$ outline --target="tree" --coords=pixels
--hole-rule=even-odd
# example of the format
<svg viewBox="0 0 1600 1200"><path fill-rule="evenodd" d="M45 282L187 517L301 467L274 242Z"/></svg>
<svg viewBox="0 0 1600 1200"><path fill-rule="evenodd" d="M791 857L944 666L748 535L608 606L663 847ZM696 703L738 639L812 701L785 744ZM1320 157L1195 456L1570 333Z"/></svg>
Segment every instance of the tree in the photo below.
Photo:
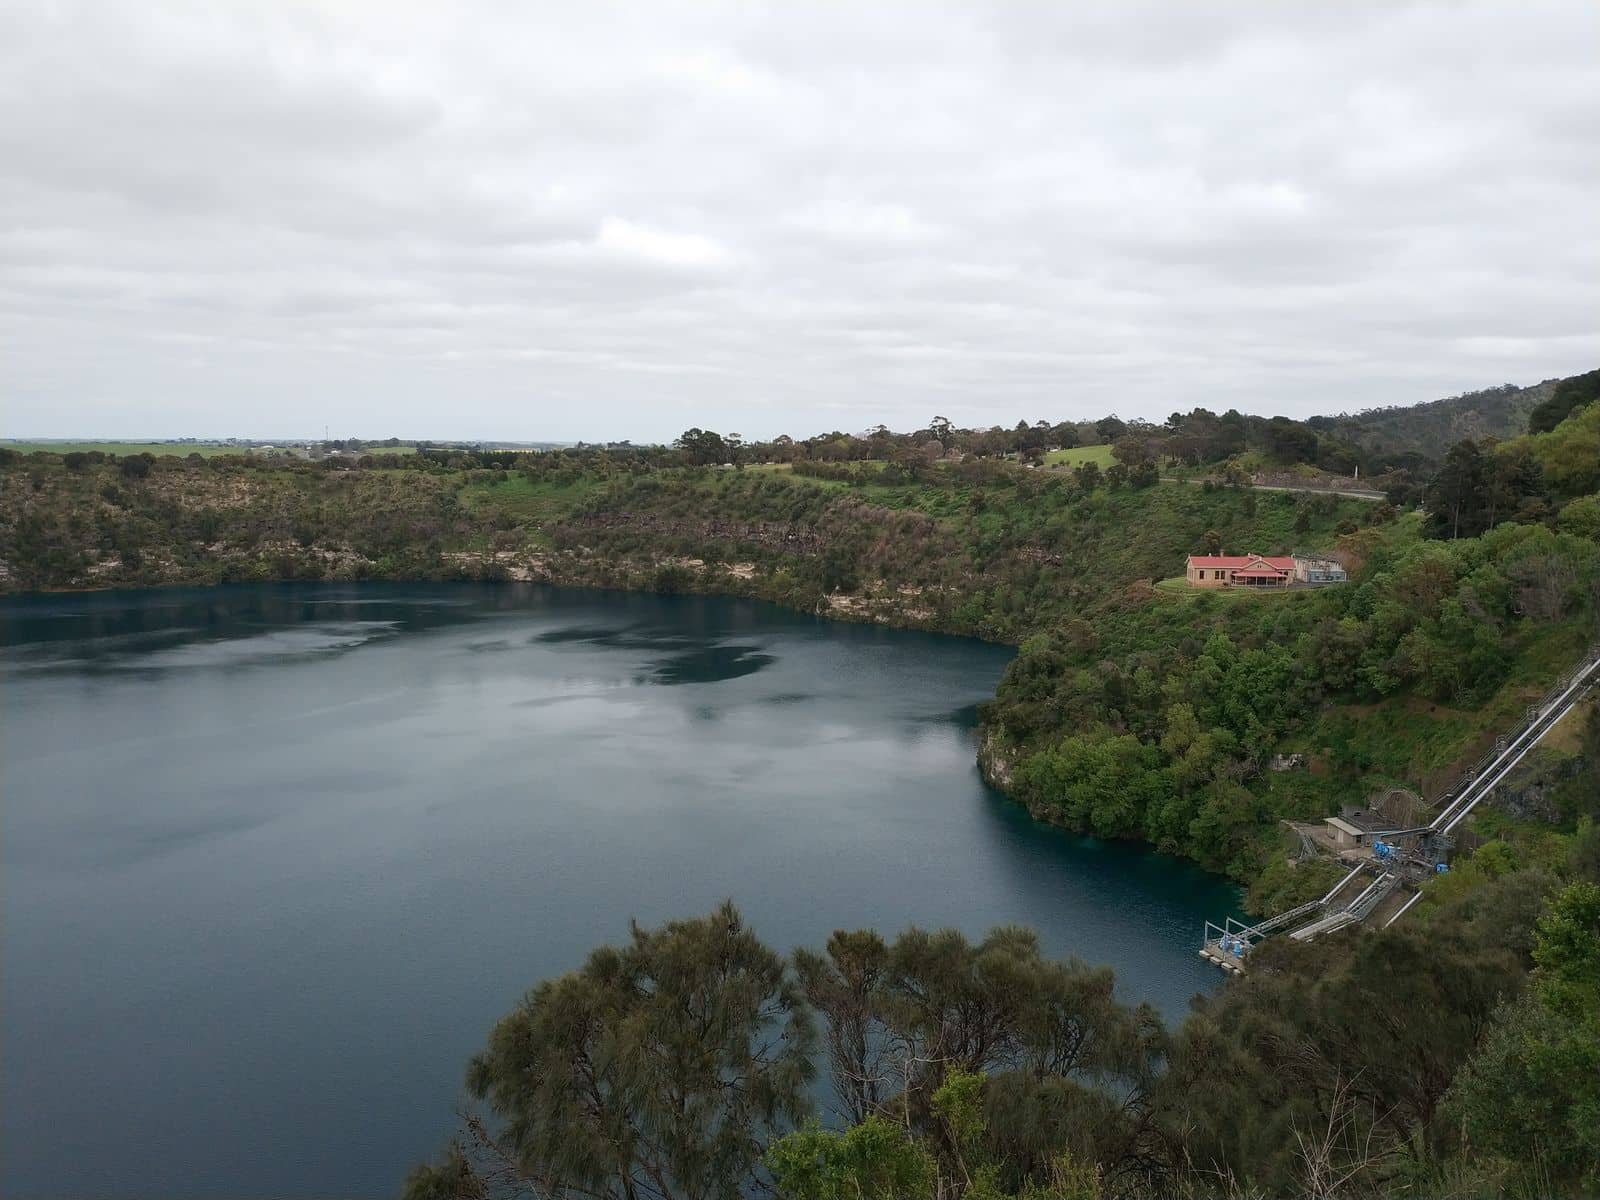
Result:
<svg viewBox="0 0 1600 1200"><path fill-rule="evenodd" d="M870 1114L842 1132L828 1131L813 1123L775 1142L765 1158L779 1191L790 1200L899 1200L930 1195L934 1168L931 1156L899 1126L879 1116Z"/></svg>
<svg viewBox="0 0 1600 1200"><path fill-rule="evenodd" d="M685 452L691 465L708 465L728 461L728 448L722 437L717 433L697 428L688 429L675 440L674 446Z"/></svg>
<svg viewBox="0 0 1600 1200"><path fill-rule="evenodd" d="M1551 493L1562 500L1600 491L1600 402L1575 411L1553 431L1526 439L1527 448L1542 462L1543 475Z"/></svg>
<svg viewBox="0 0 1600 1200"><path fill-rule="evenodd" d="M1484 478L1483 485L1487 513L1484 519L1484 528L1491 529L1501 520L1514 519L1528 512L1530 502L1544 500L1543 463L1524 444L1502 447L1488 443L1489 448L1483 459Z"/></svg>
<svg viewBox="0 0 1600 1200"><path fill-rule="evenodd" d="M1223 540L1221 535L1216 529L1208 529L1203 536L1203 550L1206 555L1216 556L1222 553Z"/></svg>
<svg viewBox="0 0 1600 1200"><path fill-rule="evenodd" d="M1600 1185L1600 885L1580 880L1560 891L1539 921L1533 955L1537 968L1528 992L1501 1011L1489 1036L1453 1084L1447 1105L1474 1143L1493 1153L1553 1177L1556 1183L1588 1192Z"/></svg>
<svg viewBox="0 0 1600 1200"><path fill-rule="evenodd" d="M1113 445L1112 454L1115 460L1130 468L1141 466L1152 460L1149 439L1141 434L1129 434L1118 439Z"/></svg>
<svg viewBox="0 0 1600 1200"><path fill-rule="evenodd" d="M827 1019L830 1063L842 1114L857 1125L878 1115L917 1136L938 1164L939 1195L991 1196L1000 1181L1014 1189L1030 1179L1055 1179L1062 1156L1070 1151L1089 1162L1126 1161L1140 1135L1143 1105L1167 1042L1159 1020L1146 1005L1134 1010L1116 1001L1112 972L1044 958L1033 930L1001 926L975 944L958 931L910 929L889 945L871 931L835 934L824 952L796 951L795 964L809 1000ZM805 1141L813 1161L823 1166L844 1149ZM1004 1179L988 1170L1004 1163Z"/></svg>
<svg viewBox="0 0 1600 1200"><path fill-rule="evenodd" d="M1128 1008L1115 1001L1111 971L1045 959L1033 930L999 926L976 944L956 930L908 930L889 945L871 931L835 934L823 953L797 950L794 961L808 1000L828 1019L830 1061L846 1115L874 1111L915 1122L927 1119L932 1095L951 1071L1018 1072L1033 1078L1115 1079L1132 1085L1147 1079L1160 1049L1153 1012Z"/></svg>
<svg viewBox="0 0 1600 1200"><path fill-rule="evenodd" d="M1113 414L1097 421L1094 426L1097 435L1101 442L1106 443L1113 442L1124 435L1128 428L1128 424Z"/></svg>
<svg viewBox="0 0 1600 1200"><path fill-rule="evenodd" d="M876 931L836 931L827 942L825 955L802 948L794 953L795 968L809 1002L827 1015L825 1041L832 1085L842 1114L857 1124L876 1111L893 1089L887 1043L879 1036L880 1006L888 970L888 948Z"/></svg>
<svg viewBox="0 0 1600 1200"><path fill-rule="evenodd" d="M1129 733L1114 737L1105 730L1091 730L1070 735L1021 762L1015 774L1018 793L1033 809L1051 813L1060 823L1107 837L1131 837L1143 826L1147 812L1167 800L1171 778L1161 769L1160 752Z"/></svg>
<svg viewBox="0 0 1600 1200"><path fill-rule="evenodd" d="M814 1034L812 1019L782 958L755 938L730 901L703 919L673 922L652 931L633 926L629 944L596 949L580 970L544 982L498 1024L468 1070L468 1088L499 1120L495 1132L480 1124L471 1130L475 1174L546 1197L583 1197L593 1200L736 1200L752 1187L767 1143L778 1129L800 1122L809 1112ZM413 1180L422 1181L439 1168L420 1168Z"/></svg>
<svg viewBox="0 0 1600 1200"><path fill-rule="evenodd" d="M1512 948L1475 932L1457 918L1305 943L1273 938L1255 948L1250 973L1201 1004L1176 1040L1155 1101L1175 1148L1196 1172L1231 1174L1244 1194L1303 1195L1307 1173L1353 1173L1336 1195L1390 1195L1383 1185L1400 1155L1436 1161L1453 1123L1439 1119L1441 1102L1458 1069L1481 1040L1502 998L1520 979L1523 965Z"/></svg>
<svg viewBox="0 0 1600 1200"><path fill-rule="evenodd" d="M1285 463L1315 462L1318 442L1317 434L1305 425L1285 417L1278 416L1270 419L1265 426L1265 447L1270 455Z"/></svg>
<svg viewBox="0 0 1600 1200"><path fill-rule="evenodd" d="M1483 531L1487 510L1483 455L1475 442L1465 439L1452 446L1428 489L1429 531L1436 537L1474 536Z"/></svg>
<svg viewBox="0 0 1600 1200"><path fill-rule="evenodd" d="M1600 398L1600 368L1587 373L1562 380L1554 389L1550 397L1534 408L1528 417L1528 432L1535 434L1552 431L1573 412L1584 407Z"/></svg>

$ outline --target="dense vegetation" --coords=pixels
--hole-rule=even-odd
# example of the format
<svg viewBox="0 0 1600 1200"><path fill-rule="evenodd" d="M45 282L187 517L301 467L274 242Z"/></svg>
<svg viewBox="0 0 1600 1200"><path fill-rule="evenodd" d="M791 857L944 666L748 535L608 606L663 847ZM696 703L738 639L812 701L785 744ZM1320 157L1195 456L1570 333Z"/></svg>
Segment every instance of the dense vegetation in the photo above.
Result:
<svg viewBox="0 0 1600 1200"><path fill-rule="evenodd" d="M889 943L872 931L836 932L821 951L798 950L790 962L759 942L730 903L705 918L634 932L625 946L598 948L580 970L541 984L497 1025L468 1075L479 1104L446 1156L409 1177L407 1200L513 1195L611 1200L730 1200L769 1188L793 1200L1299 1196L1579 1194L1600 1183L1600 831L1587 823L1576 836L1519 844L1494 868L1408 924L1372 934L1347 933L1319 944L1267 943L1251 970L1171 1030L1148 1008L1118 1003L1109 970L1044 959L1031 931L998 928L976 945L957 932L909 930ZM827 1124L811 1119L821 1099Z"/></svg>
<svg viewBox="0 0 1600 1200"><path fill-rule="evenodd" d="M1481 733L1513 723L1520 683L1535 694L1592 639L1600 596L1600 544L1537 526L1504 525L1480 538L1430 543L1391 530L1361 540L1368 556L1359 584L1277 597L1197 596L1183 603L1122 606L1027 638L986 714L990 753L1018 796L1039 815L1105 836L1140 837L1248 878L1259 870L1270 841L1261 834L1274 818L1319 816L1337 807L1335 796L1359 798L1388 782L1425 787L1433 768L1457 761ZM1265 769L1285 749L1306 754L1304 768L1275 772ZM1360 710L1367 728L1358 737L1342 714Z"/></svg>
<svg viewBox="0 0 1600 1200"><path fill-rule="evenodd" d="M1329 432L1358 448L1360 452L1391 463L1437 464L1444 450L1462 440L1509 439L1530 427L1530 415L1547 403L1559 384L1555 379L1526 388L1508 384L1422 404L1367 410L1353 414L1312 418L1309 424L1321 431Z"/></svg>
<svg viewBox="0 0 1600 1200"><path fill-rule="evenodd" d="M1260 552L1281 551L1391 516L1385 508L1325 495L1257 494L1241 487L1165 487L1120 465L1051 472L988 459L904 467L874 461L729 470L653 464L641 454L566 452L535 455L417 455L334 465L233 459L0 457L0 559L9 588L37 588L298 578L338 579L518 575L646 586L720 586L811 608L835 592L857 602L887 598L907 620L1012 641L1051 618L1086 608L1136 582L1181 573L1185 554L1212 538ZM701 569L742 563L755 568L703 581ZM905 601L901 586L929 588L925 600Z"/></svg>
<svg viewBox="0 0 1600 1200"><path fill-rule="evenodd" d="M300 459L0 452L0 587L16 589L315 578L499 578L749 595L849 619L881 620L1014 642L1020 649L982 719L987 776L1045 820L1105 836L1141 838L1252 882L1253 909L1284 906L1324 887L1314 866L1292 867L1279 842L1279 818L1317 817L1396 784L1432 797L1593 642L1600 627L1600 405L1595 373L1521 392L1505 389L1413 410L1304 422L1192 410L1157 426L1119 420L977 431L950 426L759 443L692 428L672 447L597 446L529 453L455 448ZM1457 1194L1564 1194L1599 1185L1600 921L1600 717L1591 716L1533 761L1537 815L1487 810L1451 876L1431 884L1419 917L1380 934L1259 950L1250 970L1175 1030L1114 1002L1108 973L1043 961L1027 933L1001 929L975 947L954 934L837 934L825 951L785 960L757 942L731 909L600 950L578 974L542 984L496 1031L470 1078L484 1106L449 1159L413 1178L413 1194L730 1198L767 1185L797 1199L853 1197ZM1349 586L1268 594L1192 593L1175 580L1189 552L1290 552L1330 552L1352 571ZM1538 413L1533 424L1413 450L1467 413ZM833 1126L806 1125L823 1062L837 1101ZM1390 496L1387 504L1336 495L1356 467ZM1089 443L1077 466L1050 465Z"/></svg>

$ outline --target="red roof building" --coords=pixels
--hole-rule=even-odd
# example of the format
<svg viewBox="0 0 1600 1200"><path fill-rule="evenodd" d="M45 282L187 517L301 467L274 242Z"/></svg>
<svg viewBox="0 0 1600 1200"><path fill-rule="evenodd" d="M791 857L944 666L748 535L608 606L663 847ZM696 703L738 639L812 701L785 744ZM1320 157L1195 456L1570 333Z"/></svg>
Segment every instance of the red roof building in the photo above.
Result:
<svg viewBox="0 0 1600 1200"><path fill-rule="evenodd" d="M1204 588L1243 587L1287 588L1295 573L1294 557L1248 555L1189 556L1186 580L1190 586Z"/></svg>

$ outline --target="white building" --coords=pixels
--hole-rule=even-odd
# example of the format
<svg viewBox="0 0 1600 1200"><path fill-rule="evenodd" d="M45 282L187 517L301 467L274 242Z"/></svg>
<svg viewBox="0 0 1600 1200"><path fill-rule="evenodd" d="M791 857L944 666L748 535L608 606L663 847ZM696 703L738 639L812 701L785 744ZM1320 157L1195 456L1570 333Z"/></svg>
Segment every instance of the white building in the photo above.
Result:
<svg viewBox="0 0 1600 1200"><path fill-rule="evenodd" d="M1347 582L1348 578L1345 568L1335 560L1327 558L1311 558L1296 556L1294 560L1294 578L1297 583L1319 585Z"/></svg>

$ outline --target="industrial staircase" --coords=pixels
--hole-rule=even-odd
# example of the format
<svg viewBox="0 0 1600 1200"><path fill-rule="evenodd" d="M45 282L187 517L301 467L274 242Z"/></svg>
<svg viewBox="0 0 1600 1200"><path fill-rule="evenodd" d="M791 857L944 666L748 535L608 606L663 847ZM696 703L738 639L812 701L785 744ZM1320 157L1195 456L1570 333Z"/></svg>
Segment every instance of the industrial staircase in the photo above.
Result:
<svg viewBox="0 0 1600 1200"><path fill-rule="evenodd" d="M1600 680L1600 647L1599 643L1588 650L1582 663L1527 709L1522 723L1463 773L1439 799L1439 813L1427 825L1414 828L1377 831L1373 835L1379 856L1359 863L1324 896L1253 925L1228 918L1222 926L1206 922L1201 956L1233 973L1242 973L1250 949L1263 938L1286 932L1295 941L1307 941L1367 920L1396 889L1407 885L1417 889L1383 924L1391 925L1421 898L1420 883L1434 869L1440 869L1452 842L1452 833L1479 803L1496 789L1537 745ZM1371 871L1377 876L1349 901L1339 899L1364 872Z"/></svg>

